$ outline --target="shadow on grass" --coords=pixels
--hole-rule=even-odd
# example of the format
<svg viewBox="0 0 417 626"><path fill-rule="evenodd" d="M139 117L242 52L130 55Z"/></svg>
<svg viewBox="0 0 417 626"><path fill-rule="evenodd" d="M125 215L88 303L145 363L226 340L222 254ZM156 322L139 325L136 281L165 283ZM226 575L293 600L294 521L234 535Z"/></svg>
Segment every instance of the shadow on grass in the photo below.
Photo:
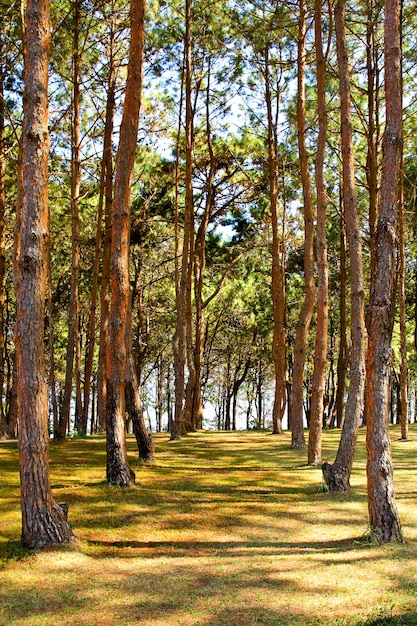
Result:
<svg viewBox="0 0 417 626"><path fill-rule="evenodd" d="M174 557L211 555L219 555L238 558L249 555L264 554L272 555L313 554L317 553L326 554L348 552L355 550L363 550L364 554L359 557L368 561L372 558L369 554L369 544L363 539L353 539L322 542L281 542L259 541L159 541L119 541L93 540L88 543L95 548L93 558L102 558L121 557L120 550L128 551L122 554L124 558L135 558L146 551L146 558L158 558L169 555Z"/></svg>
<svg viewBox="0 0 417 626"><path fill-rule="evenodd" d="M274 626L301 626L307 623L305 617L289 614L283 615L267 609L258 608L254 609L243 609L242 611L234 609L233 611L226 610L219 613L215 616L201 623L201 625L208 626L253 626L257 625ZM318 621L314 619L314 626L342 626L346 625L355 626L417 626L417 613L408 613L397 617L376 618L372 618L355 623L351 621L346 622L338 620L334 621L327 618Z"/></svg>
<svg viewBox="0 0 417 626"><path fill-rule="evenodd" d="M21 541L9 541L0 544L0 572L7 564L14 563L20 561L27 561L34 558L34 552L24 547Z"/></svg>

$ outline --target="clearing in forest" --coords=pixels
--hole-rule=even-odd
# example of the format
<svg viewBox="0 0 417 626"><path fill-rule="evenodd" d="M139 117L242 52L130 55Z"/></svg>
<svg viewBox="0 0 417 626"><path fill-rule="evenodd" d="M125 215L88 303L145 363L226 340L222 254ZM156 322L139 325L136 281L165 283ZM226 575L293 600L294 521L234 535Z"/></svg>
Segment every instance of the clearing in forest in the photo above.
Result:
<svg viewBox="0 0 417 626"><path fill-rule="evenodd" d="M50 444L51 476L55 499L69 504L69 521L80 542L76 548L30 554L20 547L20 514L17 448L15 442L0 443L0 626L31 626L54 625L83 626L173 626L326 625L417 624L417 494L416 485L417 425L412 425L408 442L399 441L398 427L392 427L396 496L406 541L403 545L378 545L364 538L367 528L364 429L360 433L350 494L325 493L321 488L321 469L306 466L306 451L290 450L290 434L277 437L265 432L198 432L172 443L167 434L156 435L156 460L153 466L135 466L135 440L128 439L129 455L137 474L137 484L131 489L112 488L105 483L105 438L95 437ZM334 461L340 431L324 431L324 459Z"/></svg>

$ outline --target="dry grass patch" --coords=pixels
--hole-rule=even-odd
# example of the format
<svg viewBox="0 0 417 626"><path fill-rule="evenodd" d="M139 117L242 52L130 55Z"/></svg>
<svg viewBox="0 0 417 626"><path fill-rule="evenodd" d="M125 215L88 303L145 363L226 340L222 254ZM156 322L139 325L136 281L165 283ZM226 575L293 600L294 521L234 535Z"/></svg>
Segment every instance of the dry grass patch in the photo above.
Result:
<svg viewBox="0 0 417 626"><path fill-rule="evenodd" d="M367 527L364 432L361 432L350 495L321 492L321 470L305 466L306 452L291 450L289 435L274 437L266 433L194 433L178 442L170 442L167 435L157 435L157 454L154 466L137 466L137 485L128 491L105 485L105 442L103 438L77 439L51 445L51 474L56 500L69 502L71 524L81 543L76 549L30 554L19 545L20 525L17 454L15 443L0 443L0 626L36 625L107 626L114 625L173 626L326 625L417 624L417 512L414 474L417 455L417 428L412 426L410 442L399 442L397 427L392 431L397 497L407 542L403 545L385 546L371 545L362 539ZM324 432L324 456L333 461L340 432ZM129 450L134 465L135 443L129 439Z"/></svg>

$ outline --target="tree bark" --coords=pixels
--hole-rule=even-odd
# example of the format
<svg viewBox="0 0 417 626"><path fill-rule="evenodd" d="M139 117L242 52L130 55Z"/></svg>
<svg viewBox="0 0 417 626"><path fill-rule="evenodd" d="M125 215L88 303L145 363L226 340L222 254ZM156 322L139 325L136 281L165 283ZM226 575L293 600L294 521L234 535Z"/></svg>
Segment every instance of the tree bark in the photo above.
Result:
<svg viewBox="0 0 417 626"><path fill-rule="evenodd" d="M132 421L138 449L139 459L151 464L154 459L155 449L154 439L147 429L145 423L140 395L140 386L136 376L132 354L128 358L126 382L126 410Z"/></svg>
<svg viewBox="0 0 417 626"><path fill-rule="evenodd" d="M328 275L327 242L326 234L327 192L324 177L324 163L327 129L326 97L326 58L323 52L322 29L322 0L315 0L315 40L318 108L318 135L315 165L315 176L317 199L316 241L316 251L318 271L317 310L317 320L311 405L308 448L308 464L316 465L321 463L321 452L322 430L324 410L325 378L326 371L328 335Z"/></svg>
<svg viewBox="0 0 417 626"><path fill-rule="evenodd" d="M368 125L367 138L367 153L366 168L367 182L369 194L369 243L371 259L371 276L373 271L375 256L376 229L378 214L378 145L379 139L378 135L379 121L379 88L378 49L375 37L375 26L378 22L377 10L373 0L368 0L367 7L367 21L366 44L367 68Z"/></svg>
<svg viewBox="0 0 417 626"><path fill-rule="evenodd" d="M108 343L106 355L107 383L107 480L111 483L124 487L130 486L135 480L134 472L128 465L125 435L125 403L126 376L129 356L126 344L126 337L131 334L127 326L130 315L129 248L130 222L130 187L135 157L141 100L144 35L144 17L145 5L144 0L130 0L130 48L124 107L120 131L120 137L116 160L113 209L112 214L111 267L111 296Z"/></svg>
<svg viewBox="0 0 417 626"><path fill-rule="evenodd" d="M26 38L24 65L24 77L25 89L22 140L22 167L16 225L14 272L17 312L15 334L17 365L18 405L20 423L19 430L19 447L22 517L22 541L28 548L37 549L47 545L69 542L75 539L62 508L53 500L48 465L48 410L45 374L44 339L44 326L49 237L48 228L48 161L49 145L48 122L48 61L50 29L49 14L49 4L47 0L28 0L26 12Z"/></svg>
<svg viewBox="0 0 417 626"><path fill-rule="evenodd" d="M409 412L408 387L409 383L408 370L407 347L406 301L406 275L405 252L405 231L404 200L402 190L403 185L401 183L400 198L399 240L400 255L399 282L400 327L401 359L399 382L400 390L400 410L401 440L408 440Z"/></svg>
<svg viewBox="0 0 417 626"><path fill-rule="evenodd" d="M162 375L163 373L162 368L163 366L162 355L158 355L157 362L157 369L156 392L156 405L155 409L156 413L156 432L162 432L163 403L163 398Z"/></svg>
<svg viewBox="0 0 417 626"><path fill-rule="evenodd" d="M239 390L242 385L246 379L248 374L251 363L249 359L245 363L244 369L241 376L237 378L237 371L235 374L232 391L232 430L237 430L237 402Z"/></svg>
<svg viewBox="0 0 417 626"><path fill-rule="evenodd" d="M103 245L100 310L101 312L100 321L99 357L97 390L98 396L98 418L100 429L106 429L107 383L106 354L108 341L110 300L110 266L112 231L111 223L113 207L113 170L112 139L113 121L115 102L115 75L109 74L109 88L106 113L105 146L103 151L105 175L105 218Z"/></svg>
<svg viewBox="0 0 417 626"><path fill-rule="evenodd" d="M3 38L2 27L0 24L0 438L5 437L7 432L7 427L4 409L3 397L5 374L4 368L5 360L5 346L4 323L6 271L6 252L5 229L5 159L4 142L5 138L4 134L5 128L4 91L4 78L5 80L3 57Z"/></svg>
<svg viewBox="0 0 417 626"><path fill-rule="evenodd" d="M265 91L268 125L268 156L269 190L272 231L272 257L271 280L271 291L273 307L273 330L272 353L275 375L275 385L274 402L272 415L273 427L273 434L282 434L282 420L285 412L286 402L286 380L287 376L286 351L285 307L286 302L285 291L285 272L282 261L281 241L278 224L278 178L277 129L276 122L278 118L278 110L274 119L272 107L272 98L270 80L269 51L266 47L264 61Z"/></svg>
<svg viewBox="0 0 417 626"><path fill-rule="evenodd" d="M342 199L341 206L342 213L340 219L340 301L339 305L340 311L339 340L339 353L337 367L337 382L336 405L336 424L339 428L343 427L344 419L344 401L348 360L347 326L346 313L346 232L344 210L344 204Z"/></svg>
<svg viewBox="0 0 417 626"><path fill-rule="evenodd" d="M77 349L79 325L79 208L81 173L80 168L80 95L79 54L80 4L80 0L75 0L73 10L73 45L72 68L72 85L73 89L72 100L71 147L71 227L72 237L71 242L72 248L71 271L71 289L68 328L65 383L61 411L58 437L64 439L69 425L71 401L73 385L74 361Z"/></svg>
<svg viewBox="0 0 417 626"><path fill-rule="evenodd" d="M56 389L55 358L53 309L52 294L52 271L51 254L49 248L48 253L47 296L47 308L48 328L49 350L49 376L50 394L52 407L53 423L53 429L54 439L59 438L59 415Z"/></svg>
<svg viewBox="0 0 417 626"><path fill-rule="evenodd" d="M155 447L152 435L146 428L142 407L140 387L141 381L142 362L147 348L139 349L134 356L132 336L132 302L135 301L139 272L138 270L135 280L135 286L129 300L129 309L126 327L126 338L125 336L127 358L126 363L127 367L126 372L126 385L125 389L126 399L126 412L129 419L131 420L138 448L139 458L147 463L151 463L154 458ZM143 316L142 305L142 294L139 290L138 305L138 325L141 329Z"/></svg>
<svg viewBox="0 0 417 626"><path fill-rule="evenodd" d="M399 393L400 405L399 410L400 414L399 419L401 426L401 440L408 440L409 412L409 382L407 352L406 289L406 258L405 235L404 182L404 176L403 178L404 166L403 151L401 151L401 157L399 179L399 284L400 331L400 345L401 359L399 381ZM402 60L402 37L400 37L401 49L400 55L401 65L401 97L403 93ZM403 136L400 141L403 143Z"/></svg>
<svg viewBox="0 0 417 626"><path fill-rule="evenodd" d="M352 347L350 381L343 430L334 466L323 465L323 472L326 483L331 489L341 491L348 490L360 420L363 410L365 374L365 334L364 311L364 293L361 238L356 200L353 141L351 115L350 82L347 49L345 39L345 22L346 0L338 0L335 6L335 22L339 71L339 84L341 104L341 126L343 185L343 200L349 246L351 281L351 343Z"/></svg>
<svg viewBox="0 0 417 626"><path fill-rule="evenodd" d="M7 425L6 434L6 438L13 439L17 437L18 411L17 382L16 359L16 353L13 356L12 376L11 374L12 381L7 395L7 412L6 419Z"/></svg>
<svg viewBox="0 0 417 626"><path fill-rule="evenodd" d="M194 388L189 390L192 394L191 414L190 416L192 429L201 429L203 421L202 392L202 375L205 347L205 304L203 300L203 292L206 264L206 239L207 231L214 204L214 178L216 163L213 149L210 116L211 65L209 59L209 65L207 77L206 100L206 125L207 145L209 153L209 172L207 180L207 192L203 215L196 236L193 256L195 315L195 341L193 353L194 369Z"/></svg>
<svg viewBox="0 0 417 626"><path fill-rule="evenodd" d="M110 258L111 236L111 210L113 190L112 179L112 143L115 96L114 39L114 13L112 13L109 40L110 55L109 60L109 70L102 160L101 167L100 186L94 261L92 290L85 363L84 401L83 406L85 422L88 416L96 327L96 313L98 293L99 271L101 244L103 239L101 288L99 356L97 384L98 390L98 405L99 427L104 430L106 422L106 391L105 348L107 340L109 304ZM102 235L103 205L105 216L105 228L104 239Z"/></svg>
<svg viewBox="0 0 417 626"><path fill-rule="evenodd" d="M185 210L181 270L181 276L177 293L177 322L174 343L175 410L171 434L172 441L186 434L184 407L185 373L185 366L187 355L187 296L192 288L189 282L192 278L190 258L192 251L192 247L194 223L194 215L192 177L193 116L191 96L192 84L191 10L191 0L186 0L185 65L185 93L186 115L185 127L186 136L185 159L186 163L185 184Z"/></svg>
<svg viewBox="0 0 417 626"><path fill-rule="evenodd" d="M383 141L383 154L381 188L381 204L377 227L374 271L371 280L370 302L367 314L368 344L367 373L367 475L369 519L371 532L384 542L402 540L401 526L394 495L393 470L389 432L389 384L392 362L392 352L391 345L395 305L396 275L398 255L398 184L400 171L402 142L402 113L400 64L400 0L385 0L384 32L386 123Z"/></svg>
<svg viewBox="0 0 417 626"><path fill-rule="evenodd" d="M306 48L306 24L307 6L305 0L300 0L299 28L298 39L298 96L297 109L298 145L304 204L304 269L305 293L302 311L297 326L294 347L292 397L291 403L292 409L292 448L305 448L305 443L303 424L303 403L304 369L309 327L314 307L315 289L314 279L313 210L312 197L306 143L306 120L305 66Z"/></svg>

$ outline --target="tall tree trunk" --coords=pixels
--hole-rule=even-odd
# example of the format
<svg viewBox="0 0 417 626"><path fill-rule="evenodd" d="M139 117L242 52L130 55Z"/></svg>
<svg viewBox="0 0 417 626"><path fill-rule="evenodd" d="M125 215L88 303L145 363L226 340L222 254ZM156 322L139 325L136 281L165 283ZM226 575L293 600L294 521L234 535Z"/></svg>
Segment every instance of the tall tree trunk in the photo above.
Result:
<svg viewBox="0 0 417 626"><path fill-rule="evenodd" d="M186 352L186 358L188 373L188 378L186 388L185 398L184 421L187 431L194 431L195 427L193 411L194 399L194 392L196 387L197 379L194 356L193 327L193 318L192 291L194 268L195 237L194 232L194 208L192 211L190 234L190 252L188 262L185 290ZM185 186L189 187L187 181Z"/></svg>
<svg viewBox="0 0 417 626"><path fill-rule="evenodd" d="M111 226L111 219L113 207L113 165L112 142L115 101L116 77L114 65L113 51L111 51L108 84L105 130L103 152L103 166L105 182L105 212L101 278L100 323L99 352L97 382L97 406L99 429L106 430L107 383L106 354L108 338L110 300L110 264L112 231ZM113 35L113 22L111 22L111 39Z"/></svg>
<svg viewBox="0 0 417 626"><path fill-rule="evenodd" d="M195 366L193 335L193 306L192 302L195 255L195 222L194 209L193 186L192 178L193 174L192 150L194 141L194 133L193 126L194 114L191 104L192 46L190 33L189 39L190 44L188 52L189 58L186 64L186 161L185 184L186 188L185 209L186 214L184 231L188 229L189 245L189 251L185 282L183 286L185 290L184 296L185 302L185 323L186 357L188 376L185 397L184 420L185 426L188 431L195 430L195 423L193 411L194 407L194 394L197 384L197 374ZM190 17L190 29L191 27L191 6L187 13ZM187 100L189 100L189 105L187 108Z"/></svg>
<svg viewBox="0 0 417 626"><path fill-rule="evenodd" d="M257 414L257 426L260 430L263 426L264 418L263 413L264 415L263 406L263 381L262 364L262 360L259 358L258 367L256 384Z"/></svg>
<svg viewBox="0 0 417 626"><path fill-rule="evenodd" d="M0 24L0 439L6 435L7 426L5 416L3 398L5 375L4 367L5 363L5 356L4 352L5 348L4 322L5 300L5 287L6 273L5 256L6 254L5 239L5 157L4 142L5 138L4 134L5 128L4 91L4 80L5 76L4 72L3 53L3 28Z"/></svg>
<svg viewBox="0 0 417 626"><path fill-rule="evenodd" d="M81 366L82 356L82 320L80 315L77 331L78 329L76 340L75 365L75 388L76 410L78 417L77 429L80 434L85 435L87 434L87 414L85 424L81 423L83 416L82 384L81 380L82 376Z"/></svg>
<svg viewBox="0 0 417 626"><path fill-rule="evenodd" d="M163 399L162 376L162 356L158 355L156 366L157 367L156 380L156 405L155 409L156 417L156 432L162 432L163 403Z"/></svg>
<svg viewBox="0 0 417 626"><path fill-rule="evenodd" d="M192 411L194 428L202 429L203 418L202 395L202 377L205 347L205 312L203 300L203 289L206 259L205 258L205 240L208 221L208 208L207 206L203 217L204 223L200 225L196 240L194 266L195 320L194 370L195 372L195 386L193 396Z"/></svg>
<svg viewBox="0 0 417 626"><path fill-rule="evenodd" d="M414 278L414 285L415 283L414 292L414 350L417 351L417 268L415 269Z"/></svg>
<svg viewBox="0 0 417 626"><path fill-rule="evenodd" d="M328 267L326 229L327 193L324 177L324 163L327 129L326 96L326 58L323 52L322 29L322 0L315 0L315 40L318 108L318 131L317 150L315 164L315 176L317 199L316 251L318 271L317 318L311 405L308 448L308 463L316 465L321 462L321 452L322 430L324 410L325 380L326 369L328 336Z"/></svg>
<svg viewBox="0 0 417 626"><path fill-rule="evenodd" d="M334 427L336 412L336 395L335 372L335 361L334 354L335 356L336 336L337 332L334 327L334 323L332 318L330 318L330 335L329 358L329 364L328 373L326 378L326 382L324 402L324 413L323 426L326 428Z"/></svg>
<svg viewBox="0 0 417 626"><path fill-rule="evenodd" d="M405 236L404 184L404 179L403 175L404 167L403 151L401 151L401 158L399 180L399 286L400 329L400 343L401 359L399 381L401 440L408 440L409 412L409 385L407 351L407 335L406 312L406 259ZM402 36L400 37L401 45L401 94L403 94L402 49ZM403 143L403 136L400 141ZM401 14L402 12L402 3L401 5Z"/></svg>
<svg viewBox="0 0 417 626"><path fill-rule="evenodd" d="M19 418L19 448L22 516L22 541L29 548L36 549L43 546L67 542L75 539L62 508L53 500L48 467L48 407L45 377L44 338L44 326L49 237L48 228L48 160L49 146L48 123L48 60L50 28L49 15L49 4L47 0L29 0L26 9L26 41L24 63L25 96L24 101L22 140L22 166L19 199L17 210L14 269L17 313L15 332L17 367Z"/></svg>
<svg viewBox="0 0 417 626"><path fill-rule="evenodd" d="M11 384L8 391L7 406L7 412L6 419L7 423L6 438L13 439L17 437L18 411L18 398L17 396L18 392L16 364L16 354L14 354L12 359L13 363L12 369Z"/></svg>
<svg viewBox="0 0 417 626"><path fill-rule="evenodd" d="M172 403L171 380L171 365L169 362L167 367L166 386L167 391L166 394L166 403L167 411L168 425L167 427L169 432L171 431L173 418L172 411Z"/></svg>
<svg viewBox="0 0 417 626"><path fill-rule="evenodd" d="M367 474L369 519L371 531L385 542L402 540L401 526L394 495L393 470L389 432L389 384L392 362L391 344L395 305L396 276L398 252L398 186L400 171L402 143L402 110L400 64L400 0L385 0L384 32L386 123L383 141L383 152L380 213L378 220L374 270L371 280L370 301L367 314L368 344L367 373Z"/></svg>
<svg viewBox="0 0 417 626"><path fill-rule="evenodd" d="M401 360L399 381L400 395L400 409L401 439L404 440L408 439L409 414L408 383L407 336L406 313L406 287L405 240L405 222L404 209L403 186L401 180L400 201L399 232L400 264L399 271L399 295L400 317L400 332L401 354Z"/></svg>
<svg viewBox="0 0 417 626"><path fill-rule="evenodd" d="M203 420L202 393L202 375L205 347L205 304L203 300L203 292L206 264L206 240L207 230L214 204L214 190L215 158L213 149L210 116L211 65L209 59L209 66L207 76L206 101L206 125L207 145L209 153L209 172L207 182L207 192L204 210L195 240L193 269L194 269L195 328L194 363L194 374L195 384L193 392L192 413L193 427L201 429Z"/></svg>
<svg viewBox="0 0 417 626"><path fill-rule="evenodd" d="M232 430L237 430L237 403L239 390L246 379L251 364L249 358L246 362L241 376L237 377L237 372L236 370L232 389Z"/></svg>
<svg viewBox="0 0 417 626"><path fill-rule="evenodd" d="M373 271L375 256L376 229L378 213L378 144L379 140L378 133L379 124L378 117L378 111L379 105L378 101L379 87L378 52L375 35L375 29L378 22L377 8L375 6L375 0L368 0L367 7L367 30L366 37L367 77L368 119L366 171L369 196L369 241L371 260L371 276Z"/></svg>
<svg viewBox="0 0 417 626"><path fill-rule="evenodd" d="M340 442L335 462L331 467L328 463L323 465L323 472L326 483L331 489L342 491L348 490L360 419L363 411L365 374L365 334L364 311L364 293L361 238L356 200L353 141L351 116L350 82L347 49L345 39L345 22L346 0L338 0L335 6L335 18L341 106L341 131L343 182L343 200L349 246L351 281L351 358L350 381L344 423Z"/></svg>
<svg viewBox="0 0 417 626"><path fill-rule="evenodd" d="M298 66L298 92L297 111L298 145L304 204L304 269L305 293L302 311L297 326L294 347L292 397L292 448L305 448L305 440L303 426L303 404L304 370L309 328L314 306L315 291L314 276L313 211L312 196L306 144L306 110L305 71L307 16L307 5L305 0L300 0L297 68Z"/></svg>
<svg viewBox="0 0 417 626"><path fill-rule="evenodd" d="M370 276L373 275L375 259L376 233L378 214L378 169L380 134L380 115L379 111L380 105L380 48L377 30L381 21L381 0L367 0L366 56L367 60L367 90L368 112L367 147L366 173L369 197L369 228ZM366 410L366 404L362 422L367 423Z"/></svg>
<svg viewBox="0 0 417 626"><path fill-rule="evenodd" d="M145 424L140 393L140 385L136 375L132 353L129 355L127 367L126 390L126 409L128 414L132 421L134 431L138 449L139 458L148 464L153 462L155 451L155 446L153 437L148 431Z"/></svg>
<svg viewBox="0 0 417 626"><path fill-rule="evenodd" d="M106 422L107 444L107 480L111 483L126 487L131 485L135 478L134 471L128 466L125 433L125 414L126 404L125 397L127 369L129 356L126 337L131 337L131 330L126 326L131 323L130 310L129 254L130 224L130 187L136 152L138 126L141 101L144 36L144 18L145 4L144 0L130 0L130 47L125 97L116 162L112 222L111 261L111 297L108 341L106 357L107 373L107 417Z"/></svg>
<svg viewBox="0 0 417 626"><path fill-rule="evenodd" d="M84 382L82 412L80 416L80 422L86 429L88 419L90 403L91 388L93 365L94 351L96 339L96 315L98 295L99 271L101 252L102 229L103 217L104 191L104 165L102 160L102 168L100 180L99 201L97 216L97 222L95 242L95 249L92 273L92 280L91 297L89 318L87 332L84 371Z"/></svg>
<svg viewBox="0 0 417 626"><path fill-rule="evenodd" d="M48 253L47 296L48 327L49 349L49 380L52 409L53 419L53 428L54 438L59 438L59 416L56 389L55 361L54 336L53 308L52 297L52 269L50 247Z"/></svg>
<svg viewBox="0 0 417 626"><path fill-rule="evenodd" d="M185 47L185 85L186 119L185 125L186 138L185 159L186 163L185 184L185 209L182 253L181 274L177 296L177 322L174 343L175 407L175 411L171 439L176 440L182 435L186 434L184 410L185 366L187 355L187 295L189 291L191 277L190 270L190 256L192 252L194 217L192 178L193 115L191 98L192 82L191 11L191 0L186 0L185 6L186 18Z"/></svg>
<svg viewBox="0 0 417 626"><path fill-rule="evenodd" d="M71 288L68 327L65 382L63 398L60 417L59 438L64 438L69 425L71 401L73 387L74 359L77 349L79 326L79 295L78 291L79 275L79 210L80 188L80 98L79 51L80 13L80 0L75 0L73 8L73 46L72 69L72 112L71 135L72 152L71 159L71 230L72 234L71 241L72 248L71 271Z"/></svg>
<svg viewBox="0 0 417 626"><path fill-rule="evenodd" d="M101 244L103 239L103 244L101 290L101 304L98 379L98 411L100 428L105 429L106 399L105 347L107 342L109 299L110 262L109 264L111 240L111 208L113 191L112 184L112 143L115 100L116 75L114 64L114 11L110 19L109 50L109 70L102 160L101 168L95 251L93 270L93 279L86 351L85 366L84 398L83 409L84 414L83 419L87 421L90 397L90 390L94 353L96 326L96 311L97 305ZM104 240L102 235L103 205L105 210L105 229Z"/></svg>
<svg viewBox="0 0 417 626"><path fill-rule="evenodd" d="M344 403L346 379L348 364L347 322L346 317L346 232L344 210L344 203L342 199L342 213L340 219L340 296L339 306L340 312L339 337L339 353L337 367L337 382L336 405L336 423L337 427L342 428L344 421Z"/></svg>
<svg viewBox="0 0 417 626"><path fill-rule="evenodd" d="M126 326L126 351L127 357L126 386L125 390L126 396L126 412L128 417L131 421L137 444L138 450L139 458L148 463L153 462L155 447L152 435L146 428L142 407L140 386L141 384L141 374L146 348L139 349L135 356L133 351L132 328L132 304L138 294L138 327L142 328L143 315L142 300L143 290L138 290L138 283L140 270L136 270L135 285L129 301L129 308Z"/></svg>
<svg viewBox="0 0 417 626"><path fill-rule="evenodd" d="M272 256L271 289L273 308L273 330L272 353L275 375L275 385L274 402L272 415L273 427L273 434L279 434L283 433L282 422L286 405L286 378L287 374L286 359L285 299L285 279L281 253L281 239L279 234L278 219L278 167L277 138L278 104L275 119L272 108L272 98L270 80L269 51L266 47L264 61L265 89L268 125L268 156L269 190L272 232Z"/></svg>
<svg viewBox="0 0 417 626"><path fill-rule="evenodd" d="M224 417L224 430L230 431L231 427L231 418L230 403L232 394L231 391L231 355L229 350L227 356L227 361L226 374L224 383L223 387L224 407L223 413Z"/></svg>

